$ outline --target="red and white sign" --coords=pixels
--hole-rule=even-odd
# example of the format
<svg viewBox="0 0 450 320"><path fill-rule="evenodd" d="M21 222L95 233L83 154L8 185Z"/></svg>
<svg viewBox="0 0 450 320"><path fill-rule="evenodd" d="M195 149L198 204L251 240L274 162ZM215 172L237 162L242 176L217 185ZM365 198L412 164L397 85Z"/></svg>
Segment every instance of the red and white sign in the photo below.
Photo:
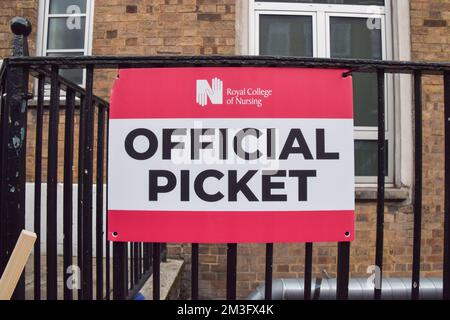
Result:
<svg viewBox="0 0 450 320"><path fill-rule="evenodd" d="M109 140L108 238L113 241L225 243L254 242L322 242L351 241L354 237L354 156L352 79L342 77L343 70L328 70L284 68L165 68L121 70L112 92L110 115Z"/></svg>

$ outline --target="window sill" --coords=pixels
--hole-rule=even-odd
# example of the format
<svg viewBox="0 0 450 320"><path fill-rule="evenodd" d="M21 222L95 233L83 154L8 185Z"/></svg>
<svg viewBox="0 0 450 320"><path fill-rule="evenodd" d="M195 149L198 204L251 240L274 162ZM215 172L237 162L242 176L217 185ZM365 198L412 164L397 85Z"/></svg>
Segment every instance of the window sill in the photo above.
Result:
<svg viewBox="0 0 450 320"><path fill-rule="evenodd" d="M385 200L393 202L401 202L410 199L410 192L409 188L405 187L398 188L385 188ZM377 201L377 188L361 187L357 187L355 191L355 197L356 201L360 202L369 201Z"/></svg>

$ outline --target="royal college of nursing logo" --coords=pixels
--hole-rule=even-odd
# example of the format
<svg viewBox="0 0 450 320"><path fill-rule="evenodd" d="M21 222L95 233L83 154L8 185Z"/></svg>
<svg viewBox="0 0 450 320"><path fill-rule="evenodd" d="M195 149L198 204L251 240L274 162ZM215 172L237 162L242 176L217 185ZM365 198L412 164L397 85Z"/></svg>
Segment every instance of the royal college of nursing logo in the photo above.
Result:
<svg viewBox="0 0 450 320"><path fill-rule="evenodd" d="M196 80L196 103L202 107L206 107L208 104L217 105L240 106L254 106L258 108L262 107L265 101L271 97L274 92L270 89L250 86L248 87L241 87L235 88L229 87L225 88L222 80L217 77L215 77L210 81L204 79Z"/></svg>
<svg viewBox="0 0 450 320"><path fill-rule="evenodd" d="M208 97L212 105L213 104L223 104L223 81L218 78L212 78L211 86L207 80L197 80L196 91L196 101L199 105L203 107L208 104Z"/></svg>

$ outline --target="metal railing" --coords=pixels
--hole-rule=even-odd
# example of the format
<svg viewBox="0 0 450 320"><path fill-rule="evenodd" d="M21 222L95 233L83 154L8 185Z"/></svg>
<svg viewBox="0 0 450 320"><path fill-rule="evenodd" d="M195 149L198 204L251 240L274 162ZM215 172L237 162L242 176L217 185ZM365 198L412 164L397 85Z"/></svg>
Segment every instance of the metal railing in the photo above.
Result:
<svg viewBox="0 0 450 320"><path fill-rule="evenodd" d="M91 227L90 220L94 212L92 205L92 185L93 119L94 109L98 111L100 127L107 123L108 103L93 96L92 92L94 72L100 69L186 67L220 67L241 66L283 68L336 68L350 70L342 76L347 76L354 72L373 73L377 74L378 100L378 154L376 244L375 264L383 271L386 150L385 129L385 74L413 74L415 94L415 157L414 236L413 241L411 299L419 299L422 216L422 76L431 75L444 78L445 122L445 177L445 200L443 298L450 299L450 63L435 63L334 59L265 57L213 56L188 57L184 56L126 57L104 56L40 57L26 57L18 56L6 59L2 81L2 92L6 92L2 106L2 162L1 235L9 246L23 223L25 157L24 148L14 149L9 147L16 133L26 129L26 112L21 112L21 108L26 102L26 95L18 95L27 92L28 73L39 77L38 112L42 105L43 79L51 78L50 123L52 150L49 154L49 169L48 178L49 188L47 215L50 230L55 230L55 196L57 139L53 136L57 133L57 119L59 104L59 87L65 87L69 106L73 105L74 96L78 95L82 101L80 129L84 136L80 139L79 176L82 177L79 222L84 231L77 234L84 245L78 256L83 266L83 298L92 298L92 266L89 260L92 254L92 240L89 231ZM125 299L130 293L129 278L135 283L145 278L139 271L139 259L132 268L128 268L128 243L113 243L113 299ZM350 242L338 243L337 291L336 299L348 299L350 260ZM153 255L153 299L160 299L160 244L153 244L152 254L150 245L146 244L142 246L144 251L144 270L150 269L148 256ZM238 244L228 244L227 259L227 299L236 299ZM84 90L70 83L58 76L58 71L65 68L86 69L86 86ZM313 243L305 243L305 266L304 277L305 299L311 299L311 289L313 258ZM191 299L199 299L199 244L192 244ZM269 242L266 247L265 299L272 299L272 271L274 248ZM55 272L55 235L49 235L49 248L53 254L48 259L51 272ZM55 279L53 274L47 287L51 297L55 298ZM66 170L64 184L71 185L70 172L70 163L65 163ZM68 149L72 147L70 134L72 127L66 128L66 143ZM132 261L136 261L136 251L139 258L139 246L132 244ZM73 117L72 107L66 109L67 125ZM97 165L101 167L107 159L98 154ZM0 251L2 264L5 260L7 249L2 247ZM374 290L374 299L381 299L381 288ZM97 171L97 185L103 185L102 174ZM97 200L96 217L101 220L98 214L103 209ZM18 127L6 120L7 115L18 123ZM6 190L12 186L18 191L13 195ZM65 210L70 211L71 207L67 198ZM104 146L105 141L99 138L98 145ZM67 186L66 194L70 198L70 190ZM9 229L5 235L5 220ZM102 136L104 132L99 129L98 136ZM67 255L70 256L70 249L67 244ZM13 212L16 220L10 221ZM105 252L109 258L109 249ZM69 149L67 155L71 159Z"/></svg>
<svg viewBox="0 0 450 320"><path fill-rule="evenodd" d="M111 243L107 241L104 218L106 197L103 186L107 184L107 140L109 103L93 94L93 67L87 67L87 87L83 88L59 76L60 67L56 64L41 66L15 66L11 59L6 59L0 71L1 122L0 135L1 192L0 203L0 271L4 268L20 231L25 228L26 159L34 158L34 190L33 225L39 240L35 243L33 261L33 299L40 300L45 293L45 299L109 299L114 291L111 281ZM151 274L153 258L151 244L135 243L126 243L127 252L123 256L114 258L116 264L120 257L126 279L126 297L133 298ZM15 35L12 59L28 55L27 38L32 27L26 19L15 18L11 26ZM35 138L33 144L34 154L27 154L27 134L28 100L34 98L36 102ZM17 299L25 299L25 276L23 275L13 296ZM46 239L45 271L46 287L42 288L44 254L42 256L41 239ZM58 182L62 182L63 190L62 209L58 207ZM62 260L58 256L58 237L63 237ZM63 288L58 287L58 275L63 272ZM59 146L59 129L63 129L63 146ZM79 267L81 283L74 282L78 275L73 265ZM58 233L58 221L61 217L63 226L62 235ZM62 178L58 173L58 163L63 159ZM43 158L46 159L46 177L43 182ZM36 86L35 94L29 94L30 82ZM77 197L74 197L74 179L77 175ZM46 220L46 234L41 233L44 216ZM73 213L76 208L77 219L73 219ZM46 207L41 204L46 196ZM43 142L47 137L46 151ZM64 122L64 128L60 128L60 122ZM42 187L46 184L45 195ZM44 127L48 127L48 131L44 133ZM74 209L74 199L78 205ZM58 211L63 214L58 219ZM74 243L78 245L74 253ZM79 169L74 172L74 165ZM72 233L76 226L76 234Z"/></svg>

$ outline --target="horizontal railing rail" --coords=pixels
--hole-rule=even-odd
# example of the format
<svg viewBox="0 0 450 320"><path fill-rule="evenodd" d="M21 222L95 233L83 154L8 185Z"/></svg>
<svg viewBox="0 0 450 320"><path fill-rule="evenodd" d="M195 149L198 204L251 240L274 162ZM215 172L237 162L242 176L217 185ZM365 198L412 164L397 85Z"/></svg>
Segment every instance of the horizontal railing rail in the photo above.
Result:
<svg viewBox="0 0 450 320"><path fill-rule="evenodd" d="M83 97L87 95L86 89L75 83L67 79L62 76L58 76L58 81L60 84L60 88L64 91L70 90L74 91L77 97ZM32 76L39 79L39 76L44 76L46 80L45 83L50 84L51 73L51 69L43 67L39 67L35 68L31 67L29 71ZM109 102L98 96L92 95L93 102L104 106L109 108Z"/></svg>
<svg viewBox="0 0 450 320"><path fill-rule="evenodd" d="M380 69L387 73L407 73L411 74L416 71L420 71L424 74L440 74L450 70L450 63L425 62L407 61L397 61L357 59L311 58L266 56L71 56L67 57L12 57L4 60L15 66L28 66L31 68L35 68L43 66L56 65L62 68L84 68L91 66L98 69L139 68L178 67L214 67L227 66L270 67L286 67L348 69L352 71L365 72L376 72Z"/></svg>

